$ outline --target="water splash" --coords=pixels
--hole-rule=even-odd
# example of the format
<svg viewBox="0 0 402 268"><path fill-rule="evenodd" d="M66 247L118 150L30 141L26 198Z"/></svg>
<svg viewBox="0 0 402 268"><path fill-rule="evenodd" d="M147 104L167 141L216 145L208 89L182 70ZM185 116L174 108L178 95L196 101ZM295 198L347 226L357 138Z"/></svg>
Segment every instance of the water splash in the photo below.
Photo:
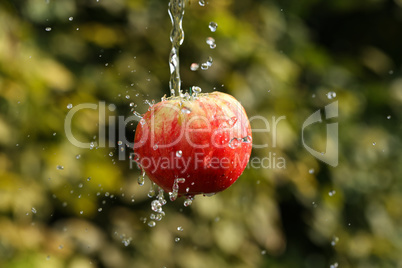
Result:
<svg viewBox="0 0 402 268"><path fill-rule="evenodd" d="M199 96L197 95L200 94L202 90L201 88L197 86L193 86L192 89L192 93L193 91L192 95L193 99L195 99Z"/></svg>
<svg viewBox="0 0 402 268"><path fill-rule="evenodd" d="M146 174L144 170L142 173L143 174L139 176L138 179L138 184L141 186L143 186L145 182L145 176Z"/></svg>
<svg viewBox="0 0 402 268"><path fill-rule="evenodd" d="M163 212L162 211L162 205L159 200L153 200L151 203L151 208L154 212L159 213Z"/></svg>
<svg viewBox="0 0 402 268"><path fill-rule="evenodd" d="M154 197L156 193L155 190L156 184L153 182L152 181L150 189L148 193L148 197L151 198L153 198Z"/></svg>
<svg viewBox="0 0 402 268"><path fill-rule="evenodd" d="M187 107L183 107L181 110L182 113L185 114L190 114L191 113L191 109Z"/></svg>
<svg viewBox="0 0 402 268"><path fill-rule="evenodd" d="M183 178L177 178L176 180L175 178L172 188L172 192L169 192L169 196L171 201L175 201L176 200L178 196L179 186L178 184L180 183L184 183L185 181L185 179Z"/></svg>
<svg viewBox="0 0 402 268"><path fill-rule="evenodd" d="M142 120L143 117L139 112L135 111L132 113L139 118L141 118Z"/></svg>
<svg viewBox="0 0 402 268"><path fill-rule="evenodd" d="M156 225L156 221L161 221L164 216L165 216L165 212L163 210L163 204L164 206L167 202L164 197L164 193L163 189L159 187L158 194L156 197L156 199L151 202L151 210L157 214L153 214L153 212L150 216L150 220L148 221L148 225L149 227L153 227ZM154 186L156 185L154 184L153 184Z"/></svg>
<svg viewBox="0 0 402 268"><path fill-rule="evenodd" d="M215 22L211 21L209 24L209 29L212 31L210 32L215 32L217 30L218 24Z"/></svg>
<svg viewBox="0 0 402 268"><path fill-rule="evenodd" d="M171 96L175 96L176 91L180 97L181 95L181 84L179 62L179 46L183 43L184 39L184 32L182 26L182 21L184 14L185 0L170 0L168 11L172 24L172 28L170 36L170 40L172 44L172 48L169 56L170 76L169 86L171 94Z"/></svg>
<svg viewBox="0 0 402 268"><path fill-rule="evenodd" d="M197 63L192 63L190 66L190 70L193 71L195 71L199 69L199 64Z"/></svg>
<svg viewBox="0 0 402 268"><path fill-rule="evenodd" d="M215 39L211 37L207 37L206 42L210 47L212 49L216 48L216 46Z"/></svg>
<svg viewBox="0 0 402 268"><path fill-rule="evenodd" d="M204 63L201 64L201 70L206 70L210 67L212 66L213 61L212 57L208 57L208 60Z"/></svg>
<svg viewBox="0 0 402 268"><path fill-rule="evenodd" d="M145 99L144 104L146 104L150 107L151 107L155 104L155 100L153 99L152 101L146 100Z"/></svg>
<svg viewBox="0 0 402 268"><path fill-rule="evenodd" d="M191 205L193 201L194 197L190 196L188 196L186 200L184 202L184 206L187 207Z"/></svg>
<svg viewBox="0 0 402 268"><path fill-rule="evenodd" d="M334 99L336 97L336 93L332 91L327 93L327 98L330 99Z"/></svg>
<svg viewBox="0 0 402 268"><path fill-rule="evenodd" d="M251 143L252 141L252 137L248 135L248 136L243 137L241 140L243 143Z"/></svg>

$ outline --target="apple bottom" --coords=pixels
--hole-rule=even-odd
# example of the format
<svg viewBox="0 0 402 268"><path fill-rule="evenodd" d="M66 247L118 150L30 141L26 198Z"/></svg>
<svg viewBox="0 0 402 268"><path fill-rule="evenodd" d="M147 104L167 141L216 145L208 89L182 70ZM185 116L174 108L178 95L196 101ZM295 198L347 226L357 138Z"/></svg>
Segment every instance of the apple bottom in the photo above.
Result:
<svg viewBox="0 0 402 268"><path fill-rule="evenodd" d="M215 151L215 155L210 156L202 152L196 152L190 156L177 157L175 153L171 152L170 154L162 156L139 157L137 154L134 154L134 158L139 166L144 170L150 179L167 192L171 192L176 179L183 179L178 184L178 195L212 194L223 190L229 187L241 174L245 168L250 158L250 154L243 154L239 151L246 151L239 146L239 150L234 150L229 154L226 152L221 152L222 155ZM247 147L248 143L243 146Z"/></svg>

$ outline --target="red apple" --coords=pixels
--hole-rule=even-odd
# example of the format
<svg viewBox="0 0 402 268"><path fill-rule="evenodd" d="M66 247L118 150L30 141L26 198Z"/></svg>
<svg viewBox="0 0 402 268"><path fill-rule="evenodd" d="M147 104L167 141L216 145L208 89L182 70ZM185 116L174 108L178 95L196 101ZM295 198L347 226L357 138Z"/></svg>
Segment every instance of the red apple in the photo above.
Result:
<svg viewBox="0 0 402 268"><path fill-rule="evenodd" d="M177 97L170 98L153 105L143 117L137 127L134 142L134 158L150 179L167 192L175 192L179 195L192 196L198 194L212 194L224 190L234 183L244 170L249 160L252 146L252 135L249 120L243 107L235 98L227 94L219 92L214 92L207 94L199 94L188 99L181 99Z"/></svg>

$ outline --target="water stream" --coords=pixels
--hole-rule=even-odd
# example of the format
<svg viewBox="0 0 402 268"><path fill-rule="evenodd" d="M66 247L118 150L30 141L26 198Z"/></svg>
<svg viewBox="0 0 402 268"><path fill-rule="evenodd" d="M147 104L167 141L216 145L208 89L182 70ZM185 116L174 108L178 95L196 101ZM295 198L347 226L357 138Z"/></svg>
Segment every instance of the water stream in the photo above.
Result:
<svg viewBox="0 0 402 268"><path fill-rule="evenodd" d="M179 65L179 46L183 43L184 37L184 32L182 26L182 21L184 14L185 0L170 0L168 11L172 24L172 28L170 38L172 44L172 48L169 56L170 76L169 86L172 97L177 93L178 96L182 96L181 89L180 68Z"/></svg>

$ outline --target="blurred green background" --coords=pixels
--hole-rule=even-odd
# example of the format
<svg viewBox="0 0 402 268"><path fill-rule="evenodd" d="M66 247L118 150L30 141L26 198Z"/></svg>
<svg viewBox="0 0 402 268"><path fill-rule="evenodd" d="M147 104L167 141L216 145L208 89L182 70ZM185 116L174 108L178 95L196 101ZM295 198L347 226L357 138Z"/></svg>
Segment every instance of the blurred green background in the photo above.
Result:
<svg viewBox="0 0 402 268"><path fill-rule="evenodd" d="M116 109L106 109L106 118L129 117L135 111L145 113L148 106L145 101L159 101L164 94L168 95L170 36L171 25L167 10L168 0L2 0L0 4L0 267L84 267L362 267L402 267L402 74L402 0L315 0L291 1L211 0L201 7L197 1L187 1L184 22L185 39L180 51L182 83L183 90L197 84L206 92L217 90L232 94L243 104L250 118L257 115L266 118L285 116L273 133L255 132L253 138L255 144L269 143L269 147L253 149L252 157L264 158L271 154L286 160L286 168L247 168L237 182L227 190L212 197L196 197L191 207L183 207L183 197L164 206L166 216L153 227L147 226L152 213L148 196L149 180L143 187L137 184L139 169L130 167L130 148L118 148L117 139L105 148L95 146L99 139L99 111L87 109L76 114L72 122L73 135L82 142L94 142L92 148L84 149L72 145L65 135L64 122L70 108L85 103L115 105ZM309 115L338 100L340 116L333 121L339 123L339 166L331 167L311 156L301 142L302 125ZM309 147L325 151L325 121L306 133ZM206 62L210 56L214 62L208 70L190 71L190 64ZM133 141L136 123L132 122L124 129L127 140ZM207 36L215 38L216 48L211 50L206 43ZM211 32L208 26L212 20L218 24L217 32ZM257 120L251 123L256 129L265 127ZM111 120L106 120L106 130L110 129Z"/></svg>

